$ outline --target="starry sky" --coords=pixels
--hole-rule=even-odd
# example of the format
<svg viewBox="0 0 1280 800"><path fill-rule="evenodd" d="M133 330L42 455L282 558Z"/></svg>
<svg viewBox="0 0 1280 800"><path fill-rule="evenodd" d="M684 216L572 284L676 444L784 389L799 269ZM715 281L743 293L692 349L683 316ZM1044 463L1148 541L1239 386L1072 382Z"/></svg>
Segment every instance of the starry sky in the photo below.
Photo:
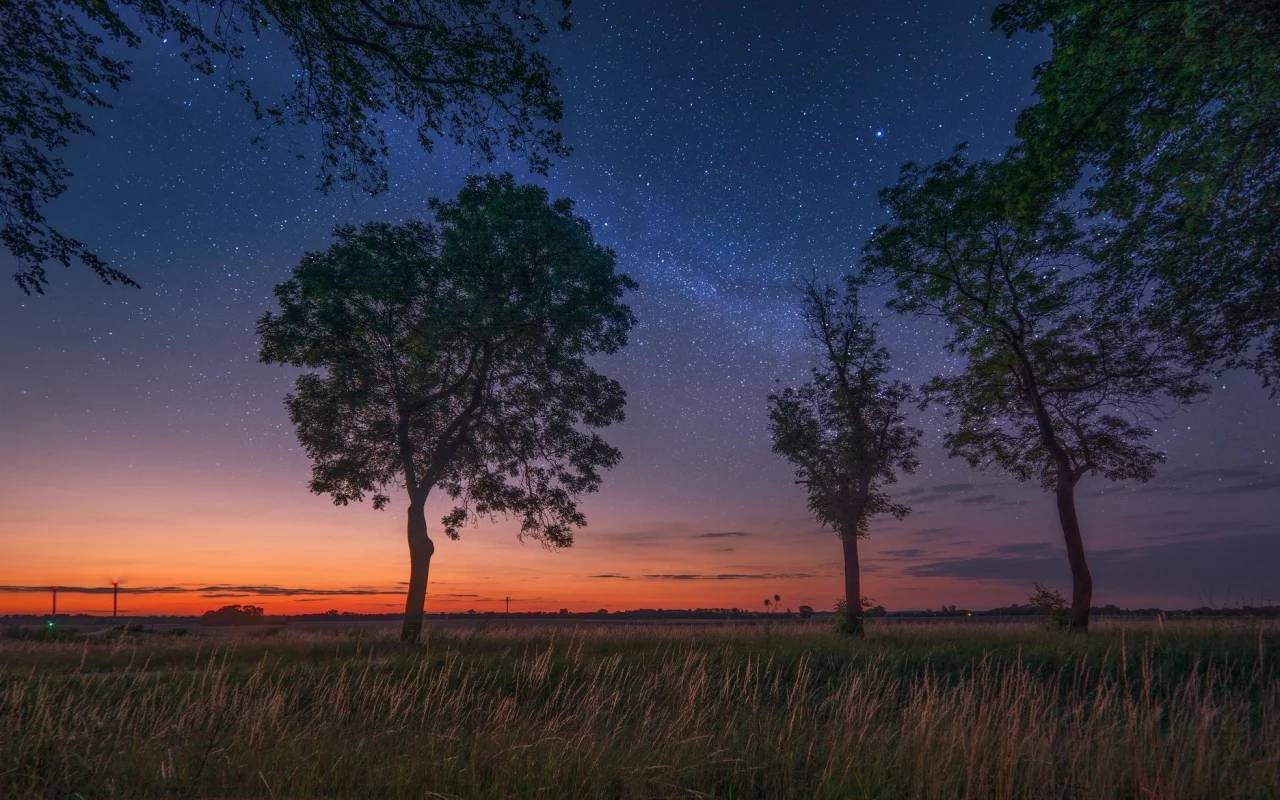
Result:
<svg viewBox="0 0 1280 800"><path fill-rule="evenodd" d="M854 0L846 2L579 2L573 31L547 40L567 109L562 129L575 152L541 178L514 161L487 165L446 144L424 154L407 124L391 121L391 190L376 197L314 190L315 131L302 128L275 135L264 149L249 143L257 129L245 105L183 65L175 43L150 40L131 54L135 77L63 155L76 176L47 217L144 284L142 290L101 286L83 269L54 268L45 298L0 288L0 613L45 610L49 585L91 588L124 582L123 612L190 614L232 601L263 604L270 613L400 610L408 567L402 511L336 506L307 492L308 467L281 404L296 372L257 364L254 322L272 303L270 292L306 251L324 248L335 224L426 218L428 197L454 195L467 173L506 169L570 198L642 288L628 299L640 321L628 350L600 364L629 391L628 420L607 434L625 458L584 506L589 522L572 549L555 552L516 542L512 523L466 529L462 542L438 541L427 610L497 610L508 595L515 610L663 607L761 607L762 598L780 593L785 607L831 608L842 586L839 541L811 521L788 466L769 451L765 397L776 385L803 381L809 366L793 284L807 275L833 279L850 270L869 231L887 219L875 198L904 162L940 160L964 140L977 156L998 156L1011 142L1016 112L1031 101L1031 68L1047 56L1047 39L992 34L989 2ZM1150 485L1114 485L1090 476L1080 484L1079 507L1096 583L1095 604L1179 607L1280 601L1274 565L1280 562L1280 407L1249 374L1227 374L1206 401L1159 426L1169 461ZM920 411L922 467L896 493L915 510L905 521L878 520L864 546L864 592L889 608L984 607L1024 601L1033 580L1066 588L1069 581L1052 499L1038 488L946 459L940 417ZM879 330L904 378L916 384L949 368L938 327L884 313ZM294 63L269 37L246 57L260 95L287 88ZM109 612L110 595L63 590L59 611Z"/></svg>

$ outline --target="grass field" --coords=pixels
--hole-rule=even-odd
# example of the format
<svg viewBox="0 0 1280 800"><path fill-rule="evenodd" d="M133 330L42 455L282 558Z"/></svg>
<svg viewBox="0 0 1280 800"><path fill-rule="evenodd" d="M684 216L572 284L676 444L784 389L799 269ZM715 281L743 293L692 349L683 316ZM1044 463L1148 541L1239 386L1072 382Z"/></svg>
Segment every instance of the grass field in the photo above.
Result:
<svg viewBox="0 0 1280 800"><path fill-rule="evenodd" d="M241 637L102 637L90 642L0 641L0 797L406 797L489 797L1280 798L1280 628L1274 623L1176 621L1157 631L1148 623L1101 622L1087 639L1052 633L1028 624L871 624L864 642L848 642L817 625L781 624L766 627L610 626L434 631L417 647L365 633L261 632Z"/></svg>

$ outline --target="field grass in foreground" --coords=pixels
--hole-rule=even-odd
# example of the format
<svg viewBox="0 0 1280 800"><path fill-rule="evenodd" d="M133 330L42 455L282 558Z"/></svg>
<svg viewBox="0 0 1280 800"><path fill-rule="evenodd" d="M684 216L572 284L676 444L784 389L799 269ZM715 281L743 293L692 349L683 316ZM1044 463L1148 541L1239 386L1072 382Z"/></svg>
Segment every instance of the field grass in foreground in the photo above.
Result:
<svg viewBox="0 0 1280 800"><path fill-rule="evenodd" d="M0 640L0 798L25 797L591 797L1280 798L1280 628L1269 622L1173 622L1161 632L1144 623L1101 623L1087 639L1042 631L1028 624L879 624L861 642L849 642L817 626L786 624L762 627L595 626L578 630L525 628L434 632L418 647L364 635L283 632L272 637L117 639L83 643Z"/></svg>

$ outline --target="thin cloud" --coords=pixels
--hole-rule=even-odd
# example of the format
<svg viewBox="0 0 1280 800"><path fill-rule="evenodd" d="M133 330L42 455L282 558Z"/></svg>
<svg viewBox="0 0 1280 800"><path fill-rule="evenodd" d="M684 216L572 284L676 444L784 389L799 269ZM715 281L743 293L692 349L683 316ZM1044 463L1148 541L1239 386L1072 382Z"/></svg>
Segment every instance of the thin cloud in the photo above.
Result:
<svg viewBox="0 0 1280 800"><path fill-rule="evenodd" d="M714 574L692 573L678 573L676 574L646 574L641 577L647 580L664 581L741 580L762 580L803 579L817 577L810 573L726 573Z"/></svg>
<svg viewBox="0 0 1280 800"><path fill-rule="evenodd" d="M995 548L996 552L1005 555L1021 556L1030 555L1040 555L1055 552L1055 548L1047 542L1029 542L1027 543L1017 543L1001 545Z"/></svg>
<svg viewBox="0 0 1280 800"><path fill-rule="evenodd" d="M925 487L921 487L897 493L899 499L916 503L929 503L949 499L957 495L977 491L982 487L976 484L966 483L949 483Z"/></svg>
<svg viewBox="0 0 1280 800"><path fill-rule="evenodd" d="M701 539L743 538L753 536L750 532L731 531L729 532L711 532L694 535L692 538Z"/></svg>
<svg viewBox="0 0 1280 800"><path fill-rule="evenodd" d="M1249 531L1267 531L1275 529L1275 523L1256 520L1247 520L1236 519L1200 523L1167 525L1175 530L1141 537L1144 541L1166 541L1192 539L1211 539L1223 536L1236 535ZM1179 512L1177 516L1186 517L1185 512ZM1134 519L1146 519L1135 515Z"/></svg>
<svg viewBox="0 0 1280 800"><path fill-rule="evenodd" d="M617 573L604 573L589 575L586 577L593 579L630 579L630 576Z"/></svg>
<svg viewBox="0 0 1280 800"><path fill-rule="evenodd" d="M1245 465L1197 469L1177 468L1160 473L1152 480L1144 484L1122 487L1099 487L1092 494L1102 495L1122 491L1137 493L1177 494L1187 496L1216 496L1272 492L1280 489L1280 473L1275 466L1264 464Z"/></svg>
<svg viewBox="0 0 1280 800"><path fill-rule="evenodd" d="M585 538L577 546L582 547L615 551L621 548L652 548L667 545L671 540L671 534L662 534L651 531L624 531L620 532L602 532L590 537Z"/></svg>
<svg viewBox="0 0 1280 800"><path fill-rule="evenodd" d="M914 532L914 536L923 539L934 539L951 538L953 535L963 533L965 529L959 526L945 526L920 529Z"/></svg>
<svg viewBox="0 0 1280 800"><path fill-rule="evenodd" d="M1196 592L1228 590L1239 595L1276 590L1275 564L1280 563L1280 531L1274 528L1268 532L1248 533L1214 537L1170 540L1136 547L1094 551L1089 554L1089 564L1097 587L1119 592L1156 592L1193 598ZM1049 544L1038 543L1023 546L1009 545L975 556L943 559L910 565L903 569L903 575L921 578L945 577L969 580L992 580L1029 584L1033 581L1068 583L1069 571L1065 558Z"/></svg>
<svg viewBox="0 0 1280 800"><path fill-rule="evenodd" d="M948 483L916 488L895 494L897 498L913 506L944 502L996 506L1016 506L1025 505L1026 500L1010 500L995 492L1009 488L1011 484L996 482L980 482L978 483Z"/></svg>
<svg viewBox="0 0 1280 800"><path fill-rule="evenodd" d="M921 549L909 548L907 549L899 549L882 551L879 555L894 560L916 560L926 555L927 551Z"/></svg>
<svg viewBox="0 0 1280 800"><path fill-rule="evenodd" d="M271 596L293 597L302 596L367 596L401 594L401 590L364 587L319 588L315 587L285 587L270 585L144 586L122 586L118 588L121 595L197 595L210 598L230 597ZM59 586L59 593L97 595L111 594L114 590L111 586ZM0 594L48 593L52 586L0 585Z"/></svg>
<svg viewBox="0 0 1280 800"><path fill-rule="evenodd" d="M993 494L982 494L969 497L958 498L955 502L962 504L993 504L1001 501L1000 496Z"/></svg>
<svg viewBox="0 0 1280 800"><path fill-rule="evenodd" d="M1216 487L1207 490L1195 491L1194 494L1202 496L1269 492L1280 490L1280 477L1251 483Z"/></svg>

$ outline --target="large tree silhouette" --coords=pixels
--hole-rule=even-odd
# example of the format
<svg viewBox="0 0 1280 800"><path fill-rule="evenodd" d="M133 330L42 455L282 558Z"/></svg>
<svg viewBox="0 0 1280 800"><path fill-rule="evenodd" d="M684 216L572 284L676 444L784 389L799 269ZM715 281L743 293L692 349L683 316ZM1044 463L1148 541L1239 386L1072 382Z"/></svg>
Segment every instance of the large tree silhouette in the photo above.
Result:
<svg viewBox="0 0 1280 800"><path fill-rule="evenodd" d="M812 379L799 388L786 388L768 397L773 450L795 466L798 482L806 485L809 508L822 525L831 527L841 539L844 562L846 614L843 619L847 632L861 637L863 631L858 539L867 536L871 518L886 512L900 519L910 511L904 504L894 503L884 488L896 482L899 471L909 473L917 466L915 452L921 432L907 425L901 406L912 398L910 386L888 378L889 352L876 344L875 332L859 311L859 281L848 277L844 293L810 282L804 289L804 315L809 339L817 351L818 364L812 371Z"/></svg>
<svg viewBox="0 0 1280 800"><path fill-rule="evenodd" d="M624 347L634 317L620 297L636 283L615 271L615 253L595 243L588 222L573 215L570 200L550 201L541 187L517 185L509 176L470 179L454 202L432 201L436 223L374 224L337 230L337 243L324 252L307 254L295 268L293 278L275 288L280 310L260 319L261 360L316 369L299 377L286 403L300 442L312 460L311 490L342 505L369 497L376 509L388 505L392 488L403 488L408 496L408 534L411 568L402 637L418 638L434 544L428 533L424 506L434 490L442 490L455 505L442 521L445 534L454 539L469 520L508 514L520 519L520 534L554 549L572 544L574 528L586 524L576 498L600 487L602 470L615 466L621 454L592 430L622 420L625 395L620 385L587 364L588 357Z"/></svg>
<svg viewBox="0 0 1280 800"><path fill-rule="evenodd" d="M1127 296L1110 297L1089 269L1083 238L1072 215L1059 207L1056 195L1041 193L1020 175L1018 161L971 163L960 153L929 168L906 164L896 185L881 191L881 199L894 221L877 229L864 248L863 265L867 273L887 280L897 291L889 306L899 312L940 316L950 331L946 349L964 359L957 372L934 378L922 388L927 402L938 403L957 425L944 439L949 451L975 467L997 466L1020 480L1034 479L1054 494L1073 580L1072 629L1086 631L1093 587L1076 508L1075 487L1086 474L1097 473L1110 480L1148 480L1165 456L1145 443L1154 432L1148 423L1204 391L1179 349L1180 339L1143 327L1140 311Z"/></svg>
<svg viewBox="0 0 1280 800"><path fill-rule="evenodd" d="M1052 37L1052 58L1035 70L1038 102L1020 114L1017 129L1037 173L1069 190L1090 177L1084 200L1096 223L1108 227L1103 250L1108 268L1143 291L1157 290L1152 319L1184 337L1201 363L1252 368L1273 388L1280 388L1280 168L1280 4L1272 0L1184 0L1176 3L1141 0L1012 0L997 7L994 23L1007 33L1048 30Z"/></svg>
<svg viewBox="0 0 1280 800"><path fill-rule="evenodd" d="M545 172L551 157L569 152L554 126L562 118L562 104L553 82L555 71L537 47L548 28L540 12L546 7L567 30L569 0L218 0L210 4L183 0L126 0L110 4L93 0L12 0L0 4L0 239L18 262L15 278L22 291L41 293L47 282L45 264L82 262L107 283L137 284L82 243L48 225L41 208L64 192L72 173L55 154L76 134L93 133L81 110L108 106L108 92L118 91L130 76L130 63L103 53L107 39L132 48L149 39L168 38L182 43L184 60L199 74L220 78L227 89L242 96L265 129L296 123L317 125L322 149L316 171L321 189L346 180L376 194L387 186L385 118L395 115L414 121L420 145L429 151L438 136L471 146L489 161L503 145L527 158L533 170ZM253 91L253 77L242 72L241 57L253 41L265 35L281 37L298 63L294 89L278 101L266 102Z"/></svg>

